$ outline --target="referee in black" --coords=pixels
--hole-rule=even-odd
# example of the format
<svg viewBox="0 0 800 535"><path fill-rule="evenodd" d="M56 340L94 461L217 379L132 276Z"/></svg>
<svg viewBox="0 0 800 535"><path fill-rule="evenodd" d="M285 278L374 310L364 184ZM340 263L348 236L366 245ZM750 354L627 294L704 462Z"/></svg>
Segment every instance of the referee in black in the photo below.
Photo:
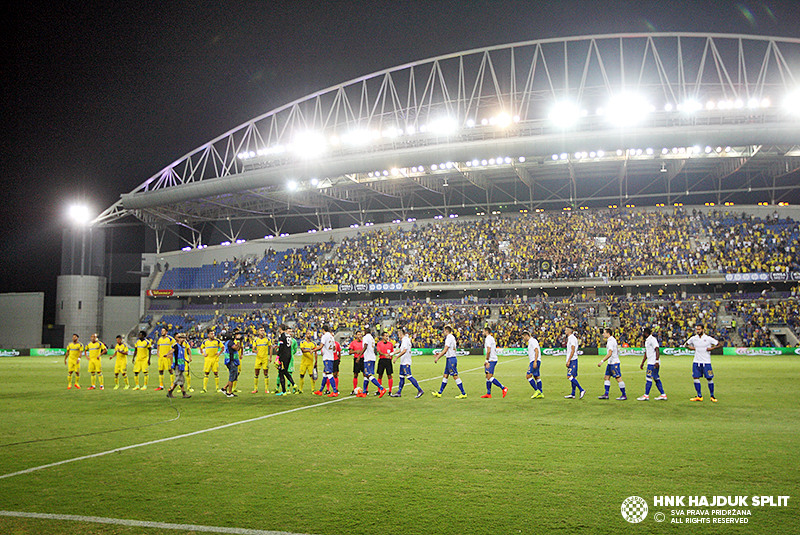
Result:
<svg viewBox="0 0 800 535"><path fill-rule="evenodd" d="M287 378L293 389L295 384L291 375L288 371L292 356L291 351L291 341L287 333L287 327L284 323L279 325L279 335L277 347L277 354L280 365L279 370L279 375L282 392L277 392L276 395L283 395L287 394L286 384Z"/></svg>

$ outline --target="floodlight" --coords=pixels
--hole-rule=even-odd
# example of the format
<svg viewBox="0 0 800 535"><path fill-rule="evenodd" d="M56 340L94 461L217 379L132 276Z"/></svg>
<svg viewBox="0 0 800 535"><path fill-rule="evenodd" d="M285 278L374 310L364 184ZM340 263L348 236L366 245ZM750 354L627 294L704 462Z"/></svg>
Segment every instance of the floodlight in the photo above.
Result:
<svg viewBox="0 0 800 535"><path fill-rule="evenodd" d="M87 224L90 220L90 215L89 208L84 205L71 205L68 211L69 217L72 221L74 223L82 226Z"/></svg>
<svg viewBox="0 0 800 535"><path fill-rule="evenodd" d="M320 155L325 152L327 145L325 138L322 134L315 132L305 132L297 135L294 140L293 149L299 156L306 158L312 158Z"/></svg>
<svg viewBox="0 0 800 535"><path fill-rule="evenodd" d="M687 100L682 106L683 111L687 113L692 113L700 110L703 106L698 101L694 100Z"/></svg>
<svg viewBox="0 0 800 535"><path fill-rule="evenodd" d="M549 114L550 121L556 126L560 128L567 128L574 125L578 121L581 116L581 112L577 105L568 101L557 102Z"/></svg>
<svg viewBox="0 0 800 535"><path fill-rule="evenodd" d="M297 189L297 183L294 181L289 181L287 184L287 189L291 191L293 191Z"/></svg>
<svg viewBox="0 0 800 535"><path fill-rule="evenodd" d="M508 113L502 112L494 118L497 125L504 128L511 124L512 118Z"/></svg>
<svg viewBox="0 0 800 535"><path fill-rule="evenodd" d="M650 111L652 111L652 107L642 96L634 94L621 94L612 98L607 107L605 113L609 120L619 126L629 126L637 123L643 120Z"/></svg>
<svg viewBox="0 0 800 535"><path fill-rule="evenodd" d="M784 108L791 113L796 115L800 115L800 89L798 89L789 94L784 101Z"/></svg>
<svg viewBox="0 0 800 535"><path fill-rule="evenodd" d="M428 126L428 130L439 135L449 135L454 133L458 130L458 125L456 121L449 117L441 117L431 122Z"/></svg>

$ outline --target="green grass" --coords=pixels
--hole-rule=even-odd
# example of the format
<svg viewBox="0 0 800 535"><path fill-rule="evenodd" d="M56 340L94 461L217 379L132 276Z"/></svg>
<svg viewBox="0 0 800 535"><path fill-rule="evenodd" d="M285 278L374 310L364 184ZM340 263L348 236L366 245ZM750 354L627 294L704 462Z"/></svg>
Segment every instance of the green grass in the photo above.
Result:
<svg viewBox="0 0 800 535"><path fill-rule="evenodd" d="M401 399L354 398L215 431L76 462L0 480L0 510L94 516L320 534L370 534L604 533L629 532L650 533L797 533L798 496L792 496L787 507L752 507L747 525L670 525L671 508L653 508L653 495L789 495L800 486L800 409L794 388L800 381L800 359L792 357L713 357L719 403L692 403L691 360L668 356L661 372L669 402L636 402L645 385L638 358L622 357L622 367L630 401L600 401L602 375L594 357L582 357L580 382L589 390L584 400L563 400L569 389L561 357L549 358L543 363L545 400L530 400L531 389L525 380L526 360L502 359L496 374L511 389L507 398L479 399L486 386L480 367L480 356L458 360L469 399L456 401L457 387L451 381L442 400L427 395L415 401L410 385ZM238 399L196 392L191 400L169 400L151 388L159 383L153 372L148 392L114 391L112 367L106 367L106 391L86 391L89 381L84 366L81 391L67 391L64 361L43 357L0 358L0 398L4 412L0 445L0 474L329 401L309 394L281 397L252 394L252 359L246 360ZM0 517L2 533L161 533L153 529ZM651 512L642 524L627 524L620 515L621 502L631 494L644 497ZM415 360L414 372L427 392L438 388L442 365L422 356ZM348 393L353 383L345 358L340 386ZM658 525L652 518L657 510L666 513L666 522Z"/></svg>

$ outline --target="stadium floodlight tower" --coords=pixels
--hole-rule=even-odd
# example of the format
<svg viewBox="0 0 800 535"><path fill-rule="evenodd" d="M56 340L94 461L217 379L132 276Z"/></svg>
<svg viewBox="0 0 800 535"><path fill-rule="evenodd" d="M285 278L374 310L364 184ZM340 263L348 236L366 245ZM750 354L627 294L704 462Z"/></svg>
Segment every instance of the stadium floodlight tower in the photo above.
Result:
<svg viewBox="0 0 800 535"><path fill-rule="evenodd" d="M105 267L105 229L89 226L92 216L90 207L84 204L77 203L69 206L66 211L66 224L63 230L61 271L57 281L56 306L56 324L64 326L64 344L68 343L73 332L80 334L83 340L91 333L102 334L103 304L106 286Z"/></svg>
<svg viewBox="0 0 800 535"><path fill-rule="evenodd" d="M728 200L741 204L800 200L800 115L789 111L800 87L800 40L764 36L694 33L645 33L600 35L535 40L475 49L403 64L323 89L263 114L197 148L150 177L93 220L99 226L130 215L156 230L158 250L169 231L194 250L211 239L234 242L239 238L364 225L366 221L389 222L461 213L469 215L572 206L691 204Z"/></svg>

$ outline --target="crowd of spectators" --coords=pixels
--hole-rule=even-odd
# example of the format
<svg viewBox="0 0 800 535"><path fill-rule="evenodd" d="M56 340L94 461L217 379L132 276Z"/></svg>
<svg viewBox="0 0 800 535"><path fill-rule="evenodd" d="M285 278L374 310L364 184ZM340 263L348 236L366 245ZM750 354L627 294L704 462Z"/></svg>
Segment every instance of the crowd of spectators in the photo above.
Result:
<svg viewBox="0 0 800 535"><path fill-rule="evenodd" d="M297 286L309 284L364 284L380 282L443 282L587 279L624 279L636 276L669 276L700 275L715 270L726 273L735 272L800 271L798 245L800 226L792 219L758 218L744 214L688 212L678 208L674 213L659 211L631 211L543 212L517 216L431 222L408 229L397 227L377 228L343 238L340 243L326 242L280 252L269 249L260 261L248 260L229 273L234 286Z"/></svg>

